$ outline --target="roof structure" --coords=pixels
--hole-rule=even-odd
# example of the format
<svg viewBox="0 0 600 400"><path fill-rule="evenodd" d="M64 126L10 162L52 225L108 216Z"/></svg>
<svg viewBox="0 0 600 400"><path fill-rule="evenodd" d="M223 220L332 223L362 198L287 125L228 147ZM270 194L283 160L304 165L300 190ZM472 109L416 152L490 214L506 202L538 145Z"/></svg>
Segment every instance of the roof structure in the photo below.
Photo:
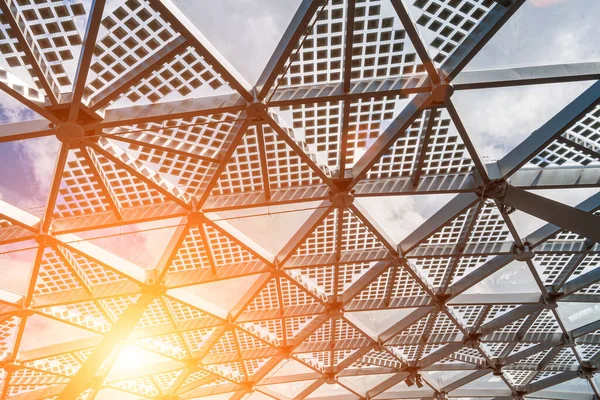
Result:
<svg viewBox="0 0 600 400"><path fill-rule="evenodd" d="M467 64L526 1L516 0L303 0L255 86L249 84L170 0L4 0L0 2L0 89L36 113L40 119L4 124L0 130L0 145L49 136L60 147L45 209L37 213L0 199L0 251L31 246L35 251L26 292L0 291L0 390L2 399L306 399L599 399L600 314L595 306L600 301L600 193L572 207L540 195L543 189L600 187L600 83L595 83L502 158L490 163L479 157L452 99L457 91L600 79L600 65L586 62L465 72ZM400 243L395 243L360 204L360 197L425 195L456 195ZM140 266L87 239L114 226L138 230L145 223L164 222L178 220L156 266ZM263 250L250 235L218 217L224 213L263 212L266 206L309 212L277 255ZM528 272L536 287L522 292L473 290L502 270ZM33 340L40 319L88 332L89 336L40 347ZM157 355L160 361L113 373L125 348ZM546 222L523 238L513 224L520 211ZM564 305L584 319L574 327L559 310Z"/></svg>

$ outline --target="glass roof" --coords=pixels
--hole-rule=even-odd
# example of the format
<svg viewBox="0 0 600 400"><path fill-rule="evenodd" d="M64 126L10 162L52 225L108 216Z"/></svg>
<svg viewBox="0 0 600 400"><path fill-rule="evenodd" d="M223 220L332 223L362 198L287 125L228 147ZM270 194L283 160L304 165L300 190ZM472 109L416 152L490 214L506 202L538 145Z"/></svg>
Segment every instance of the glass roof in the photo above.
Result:
<svg viewBox="0 0 600 400"><path fill-rule="evenodd" d="M598 46L600 2L589 0L5 0L0 2L0 389L0 399L202 399L209 400L396 399L596 399L600 397L600 61Z"/></svg>

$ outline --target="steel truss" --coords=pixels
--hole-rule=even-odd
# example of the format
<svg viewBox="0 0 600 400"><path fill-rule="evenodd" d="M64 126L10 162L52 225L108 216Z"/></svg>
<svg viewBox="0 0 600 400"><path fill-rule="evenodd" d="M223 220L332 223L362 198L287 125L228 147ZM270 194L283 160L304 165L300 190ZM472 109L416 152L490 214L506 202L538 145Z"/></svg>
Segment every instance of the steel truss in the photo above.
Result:
<svg viewBox="0 0 600 400"><path fill-rule="evenodd" d="M537 190L600 187L600 83L596 82L502 159L488 164L480 159L451 97L457 91L599 79L600 63L581 63L464 72L469 62L518 9L525 0L365 0L303 0L256 85L252 88L170 0L131 0L114 5L104 0L39 2L2 0L2 53L9 66L0 70L0 88L44 119L3 125L0 144L51 136L61 144L45 211L37 216L0 199L0 245L7 247L34 242L37 251L26 294L0 290L1 399L92 399L114 390L137 398L190 399L219 395L234 400L243 398L280 400L312 398L395 399L506 398L599 399L600 318L570 330L558 310L560 303L593 304L599 303L600 194L594 195L574 208L541 196ZM80 238L84 231L175 219L180 220L156 268L144 269ZM271 255L218 218L218 213L280 206L315 209L279 253ZM456 193L455 197L405 239L396 244L357 201L361 197ZM94 337L38 348L23 346L24 333L33 317L43 317L95 333ZM515 267L528 270L537 285L528 293L489 293L473 290L496 272ZM130 344L171 359L114 377L109 374L120 350ZM235 303L225 311L187 289L199 285L235 286L242 277L253 281ZM519 235L513 223L516 209L548 222L525 238ZM73 80L60 64L79 53ZM87 20L83 36L72 22L78 17ZM586 389L578 393L562 384L582 382ZM422 38L425 31L436 38L431 45ZM70 42L49 41L60 34Z"/></svg>

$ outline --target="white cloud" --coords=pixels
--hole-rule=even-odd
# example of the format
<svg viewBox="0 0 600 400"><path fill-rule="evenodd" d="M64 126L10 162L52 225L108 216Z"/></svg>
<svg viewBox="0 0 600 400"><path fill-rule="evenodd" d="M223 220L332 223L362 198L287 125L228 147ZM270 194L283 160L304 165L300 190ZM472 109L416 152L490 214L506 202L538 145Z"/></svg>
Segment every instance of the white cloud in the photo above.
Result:
<svg viewBox="0 0 600 400"><path fill-rule="evenodd" d="M33 175L34 182L28 182L29 185L35 185L36 189L35 192L40 196L40 200L46 198L51 184L54 172L59 144L55 137L50 136L40 138L21 141L15 143L17 151L27 160L27 164L31 166L31 171Z"/></svg>
<svg viewBox="0 0 600 400"><path fill-rule="evenodd" d="M252 83L257 80L295 12L300 4L300 0L221 0L217 1L209 0L175 0L176 4L225 57L236 68ZM211 12L205 12L208 7Z"/></svg>
<svg viewBox="0 0 600 400"><path fill-rule="evenodd" d="M544 7L553 5L568 1L569 0L531 0L531 2L534 6L539 7Z"/></svg>

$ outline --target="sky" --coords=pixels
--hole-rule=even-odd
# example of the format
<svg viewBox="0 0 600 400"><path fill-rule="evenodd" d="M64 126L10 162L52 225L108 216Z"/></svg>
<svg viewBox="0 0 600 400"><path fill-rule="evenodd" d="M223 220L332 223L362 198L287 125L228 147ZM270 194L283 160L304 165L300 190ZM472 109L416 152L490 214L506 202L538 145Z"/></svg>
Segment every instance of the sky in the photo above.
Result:
<svg viewBox="0 0 600 400"><path fill-rule="evenodd" d="M466 69L496 68L545 63L566 63L574 61L600 61L600 48L597 44L600 28L596 18L600 13L600 3L596 0L529 0L498 33ZM455 93L453 99L480 154L487 160L499 159L528 135L588 87L590 83L571 83ZM178 6L236 68L252 83L256 81L300 2L296 0L174 0ZM0 198L38 214L45 201L52 176L58 147L54 138L42 138L18 143L0 144ZM433 196L393 197L360 200L379 224L398 242L448 201L453 196L437 195ZM122 246L124 238L95 240L94 242L145 268L152 268L164 250L165 239L174 229L126 235L129 246ZM268 251L275 253L309 213L303 212L296 216L269 216L240 221L229 221L237 228L248 233L251 226L257 242ZM26 284L23 275L31 261L31 252L23 252L7 259L0 255L0 271L4 276L15 274L9 289L22 292ZM25 109L10 97L0 94L0 122L13 122L36 118L35 114ZM575 190L568 193L545 190L542 194L573 205L594 192ZM523 215L517 228L524 235L544 223ZM168 220L163 225L178 224L177 220ZM136 228L146 228L154 224L140 224ZM115 232L106 230L93 235ZM281 226L289 229L281 233Z"/></svg>

